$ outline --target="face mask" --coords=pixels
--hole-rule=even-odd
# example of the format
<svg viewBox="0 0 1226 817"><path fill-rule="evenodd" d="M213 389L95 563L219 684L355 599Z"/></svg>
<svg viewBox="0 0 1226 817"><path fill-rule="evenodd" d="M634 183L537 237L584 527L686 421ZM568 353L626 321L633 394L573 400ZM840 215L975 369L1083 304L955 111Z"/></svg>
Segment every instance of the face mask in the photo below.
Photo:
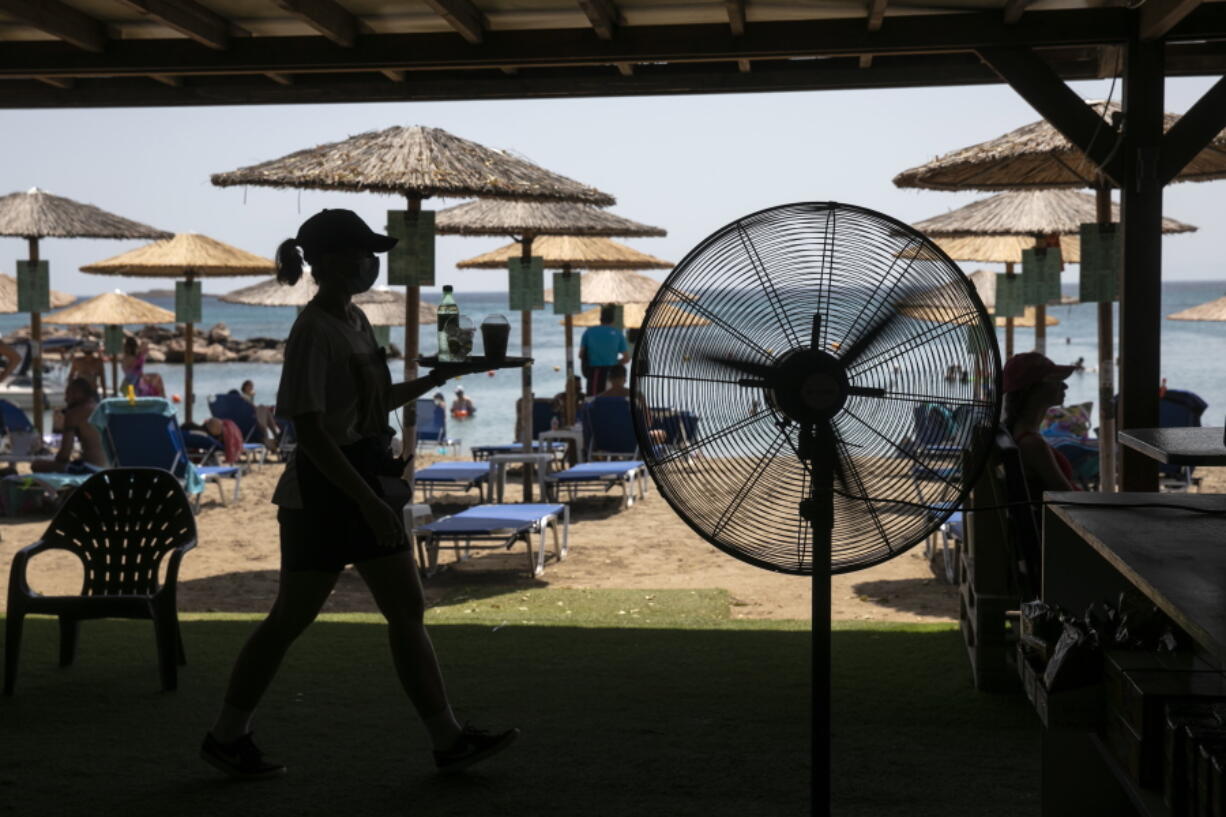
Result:
<svg viewBox="0 0 1226 817"><path fill-rule="evenodd" d="M379 270L379 260L377 255L361 259L356 274L345 279L346 287L350 295L356 295L368 291L376 282Z"/></svg>

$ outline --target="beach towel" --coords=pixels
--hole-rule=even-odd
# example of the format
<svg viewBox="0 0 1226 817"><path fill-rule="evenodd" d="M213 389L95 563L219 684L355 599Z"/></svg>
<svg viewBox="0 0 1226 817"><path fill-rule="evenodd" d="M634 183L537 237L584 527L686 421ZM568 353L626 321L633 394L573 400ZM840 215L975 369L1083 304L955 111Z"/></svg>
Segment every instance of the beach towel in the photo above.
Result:
<svg viewBox="0 0 1226 817"><path fill-rule="evenodd" d="M223 456L226 464L233 464L237 462L243 450L243 436L236 423L225 418L222 422L222 432Z"/></svg>

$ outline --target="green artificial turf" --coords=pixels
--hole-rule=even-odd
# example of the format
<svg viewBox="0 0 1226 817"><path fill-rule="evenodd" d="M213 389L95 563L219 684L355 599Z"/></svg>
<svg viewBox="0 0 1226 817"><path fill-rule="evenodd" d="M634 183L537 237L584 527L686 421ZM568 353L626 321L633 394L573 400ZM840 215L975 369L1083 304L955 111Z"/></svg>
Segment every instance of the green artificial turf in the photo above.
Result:
<svg viewBox="0 0 1226 817"><path fill-rule="evenodd" d="M465 775L443 779L433 774L426 739L390 668L385 627L372 615L323 616L296 644L258 714L257 738L292 767L288 777L255 785L223 782L196 757L199 740L216 712L232 658L259 617L199 614L183 617L188 660L177 693L159 693L150 623L106 621L83 623L79 658L71 669L56 667L56 622L42 618L28 619L16 697L0 700L0 815L467 815L694 816L799 815L808 814L810 638L806 622L732 620L722 591L485 590L478 596L457 591L428 615L458 714L483 726L520 725L524 736L514 748ZM863 626L837 625L833 637L835 812L840 815L1017 815L1038 813L1038 728L1023 699L973 692L959 634L952 626Z"/></svg>

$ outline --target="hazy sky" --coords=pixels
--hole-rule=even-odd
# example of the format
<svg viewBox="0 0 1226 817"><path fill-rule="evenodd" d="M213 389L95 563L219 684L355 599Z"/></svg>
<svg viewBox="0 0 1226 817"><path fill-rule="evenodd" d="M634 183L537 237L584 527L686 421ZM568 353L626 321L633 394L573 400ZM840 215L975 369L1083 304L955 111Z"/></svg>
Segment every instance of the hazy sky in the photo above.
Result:
<svg viewBox="0 0 1226 817"><path fill-rule="evenodd" d="M951 88L611 99L1 112L0 194L38 187L172 232L196 231L266 256L308 216L325 206L353 208L379 230L387 208L402 209L403 201L380 195L212 187L207 176L366 131L397 125L432 125L488 146L509 149L541 165L616 195L618 214L668 229L668 237L627 242L653 254L676 262L702 238L737 217L768 206L802 200L837 200L877 209L908 222L956 208L986 194L899 190L890 181L896 173L943 153L988 139L1039 118L1007 85ZM1165 239L1164 279L1226 279L1220 239L1226 225L1226 182L1172 185L1166 192L1166 215L1197 225L1200 232ZM52 287L78 294L172 286L168 280L124 279L80 273L79 266L124 252L144 242L49 239L42 243L42 256L51 261ZM454 263L507 242L491 239L446 237L438 239L436 280L465 291L505 288L505 272L457 271ZM1168 80L1166 110L1183 113L1212 82L1200 78ZM15 275L15 261L26 256L25 240L0 237L0 270ZM205 281L206 292L225 292L255 281L231 278ZM1105 98L1110 82L1074 83L1084 98Z"/></svg>

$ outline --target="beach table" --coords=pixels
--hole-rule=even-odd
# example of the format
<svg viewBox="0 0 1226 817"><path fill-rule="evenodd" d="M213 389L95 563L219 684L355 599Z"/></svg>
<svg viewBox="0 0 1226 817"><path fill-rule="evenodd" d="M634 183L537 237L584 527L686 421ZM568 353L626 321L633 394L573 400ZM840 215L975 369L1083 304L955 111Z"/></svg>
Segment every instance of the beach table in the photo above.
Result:
<svg viewBox="0 0 1226 817"><path fill-rule="evenodd" d="M574 447L569 448L567 454L573 464L586 462L586 452L584 448L584 438L582 429L568 428L561 428L542 432L538 436L538 440L542 442L564 442Z"/></svg>
<svg viewBox="0 0 1226 817"><path fill-rule="evenodd" d="M547 497L547 486L546 481L550 466L555 460L555 453L531 453L517 452L491 455L488 459L490 471L490 481L495 503L502 503L506 487L508 464L517 463L533 466L541 497Z"/></svg>
<svg viewBox="0 0 1226 817"><path fill-rule="evenodd" d="M1224 428L1218 427L1176 427L1121 430L1118 434L1118 439L1121 444L1145 455L1163 464L1181 466L1217 466L1226 465L1226 447L1223 443Z"/></svg>

